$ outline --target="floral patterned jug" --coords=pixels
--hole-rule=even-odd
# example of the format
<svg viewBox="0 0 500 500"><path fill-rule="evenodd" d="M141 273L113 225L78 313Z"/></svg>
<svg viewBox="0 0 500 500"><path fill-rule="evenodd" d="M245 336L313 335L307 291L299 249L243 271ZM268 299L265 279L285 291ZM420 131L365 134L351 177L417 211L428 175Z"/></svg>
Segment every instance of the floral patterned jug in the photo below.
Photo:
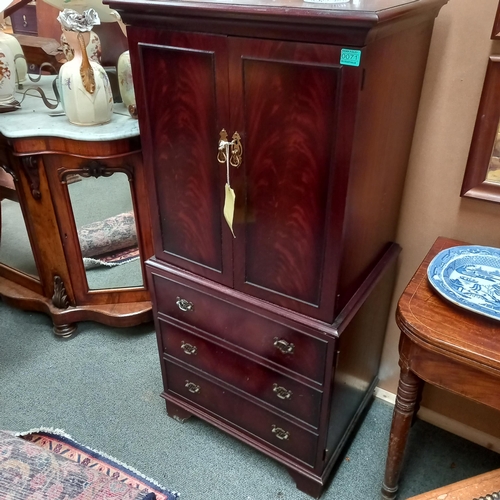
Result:
<svg viewBox="0 0 500 500"><path fill-rule="evenodd" d="M14 56L9 47L5 44L0 43L0 105L9 105L15 102L14 96L16 85L16 73L14 60Z"/></svg>

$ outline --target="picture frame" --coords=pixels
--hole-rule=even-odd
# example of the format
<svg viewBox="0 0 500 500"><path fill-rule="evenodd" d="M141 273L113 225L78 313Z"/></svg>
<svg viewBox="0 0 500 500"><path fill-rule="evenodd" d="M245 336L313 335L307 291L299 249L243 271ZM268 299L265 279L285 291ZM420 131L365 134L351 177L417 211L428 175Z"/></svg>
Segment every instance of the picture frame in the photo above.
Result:
<svg viewBox="0 0 500 500"><path fill-rule="evenodd" d="M491 37L492 40L500 40L500 1L499 3L494 20Z"/></svg>
<svg viewBox="0 0 500 500"><path fill-rule="evenodd" d="M500 203L500 55L492 55L489 59L469 153L460 196L475 198Z"/></svg>

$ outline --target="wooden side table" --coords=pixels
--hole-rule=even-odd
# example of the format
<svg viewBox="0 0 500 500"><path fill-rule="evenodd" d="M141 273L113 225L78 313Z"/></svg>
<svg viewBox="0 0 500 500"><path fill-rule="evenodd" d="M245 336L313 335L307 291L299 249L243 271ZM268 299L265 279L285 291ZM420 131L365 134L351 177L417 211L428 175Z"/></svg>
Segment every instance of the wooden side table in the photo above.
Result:
<svg viewBox="0 0 500 500"><path fill-rule="evenodd" d="M50 110L43 103L41 98L34 93L23 100L21 109L0 115L0 167L13 178L37 270L37 277L0 262L0 298L13 306L28 310L37 310L50 315L54 324L54 334L67 338L73 334L79 321L91 320L114 326L131 326L152 320L150 296L144 277L143 261L153 254L149 206L146 201L146 187L137 120L132 119L123 105L115 105L115 113L110 123L92 127L73 126L63 114L53 116L59 110ZM94 178L105 183L104 194L112 210L116 207L112 203L119 198L115 174L120 174L127 202L133 209L139 250L141 256L136 285L128 285L91 287L82 258L75 217L75 207L68 185L77 178L83 187L84 181ZM80 212L89 212L97 200L90 189L83 193L84 202ZM45 76L39 84L50 96L54 76ZM5 234L1 242L5 244ZM31 85L26 82L25 89Z"/></svg>
<svg viewBox="0 0 500 500"><path fill-rule="evenodd" d="M433 257L443 249L464 244L458 241L444 238L438 238L400 298L395 319L401 331L399 348L401 372L390 436L384 483L382 489L382 499L393 499L397 497L398 484L405 448L412 420L417 409L423 383L427 382L491 407L500 411L500 322L457 307L437 294L428 282L427 268Z"/></svg>

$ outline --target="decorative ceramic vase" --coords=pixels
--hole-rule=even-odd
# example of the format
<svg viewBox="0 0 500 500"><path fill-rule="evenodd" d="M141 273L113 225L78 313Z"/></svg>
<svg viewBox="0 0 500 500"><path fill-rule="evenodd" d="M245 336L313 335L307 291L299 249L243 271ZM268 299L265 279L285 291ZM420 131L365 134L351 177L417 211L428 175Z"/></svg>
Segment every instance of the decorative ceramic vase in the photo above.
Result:
<svg viewBox="0 0 500 500"><path fill-rule="evenodd" d="M14 57L9 47L5 44L0 44L0 105L12 104L15 100L14 95L16 87L16 82Z"/></svg>
<svg viewBox="0 0 500 500"><path fill-rule="evenodd" d="M20 83L26 80L27 72L28 70L26 60L21 46L18 40L14 36L7 34L0 30L0 47L7 46L11 51L15 61L15 66L17 74L17 81Z"/></svg>
<svg viewBox="0 0 500 500"><path fill-rule="evenodd" d="M67 62L60 68L59 77L61 100L66 115L71 122L78 125L94 125L110 122L112 115L113 99L110 83L107 75L102 66L94 61L90 61L86 51L86 46L90 37L90 32L65 31L66 38L74 53L73 59Z"/></svg>
<svg viewBox="0 0 500 500"><path fill-rule="evenodd" d="M100 40L98 36L94 31L90 31L90 39L87 45L86 50L88 56L90 60L99 63L101 62L101 44ZM71 61L74 56L74 51L70 44L67 41L66 36L64 31L61 35L60 40L63 52L67 61Z"/></svg>
<svg viewBox="0 0 500 500"><path fill-rule="evenodd" d="M135 109L136 103L135 94L134 90L130 57L129 51L127 50L120 55L117 65L117 72L120 95L125 106L128 110L132 105Z"/></svg>

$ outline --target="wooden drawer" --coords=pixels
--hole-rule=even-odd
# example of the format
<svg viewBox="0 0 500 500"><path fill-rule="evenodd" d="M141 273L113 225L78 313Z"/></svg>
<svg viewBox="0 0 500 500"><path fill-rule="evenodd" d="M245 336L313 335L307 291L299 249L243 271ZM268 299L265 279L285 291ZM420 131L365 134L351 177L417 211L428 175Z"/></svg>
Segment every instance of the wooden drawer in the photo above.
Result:
<svg viewBox="0 0 500 500"><path fill-rule="evenodd" d="M11 17L12 28L14 33L19 34L33 35L35 36L38 34L37 25L36 5L28 4L14 12L10 17Z"/></svg>
<svg viewBox="0 0 500 500"><path fill-rule="evenodd" d="M320 383L324 383L324 377L328 342L308 335L219 299L202 292L152 273L152 277L156 307L159 312L202 330L254 353L270 361L301 374L310 379ZM291 352L286 352L288 347Z"/></svg>
<svg viewBox="0 0 500 500"><path fill-rule="evenodd" d="M167 380L167 393L182 397L195 405L216 415L222 420L230 423L246 433L261 439L270 445L290 455L311 466L315 463L318 436L295 425L252 403L246 399L213 383L194 373L171 362L165 363Z"/></svg>
<svg viewBox="0 0 500 500"><path fill-rule="evenodd" d="M160 319L159 323L164 349L166 354L187 363L244 391L317 428L319 424L322 392L298 382L275 371L258 364L210 341L181 329Z"/></svg>

